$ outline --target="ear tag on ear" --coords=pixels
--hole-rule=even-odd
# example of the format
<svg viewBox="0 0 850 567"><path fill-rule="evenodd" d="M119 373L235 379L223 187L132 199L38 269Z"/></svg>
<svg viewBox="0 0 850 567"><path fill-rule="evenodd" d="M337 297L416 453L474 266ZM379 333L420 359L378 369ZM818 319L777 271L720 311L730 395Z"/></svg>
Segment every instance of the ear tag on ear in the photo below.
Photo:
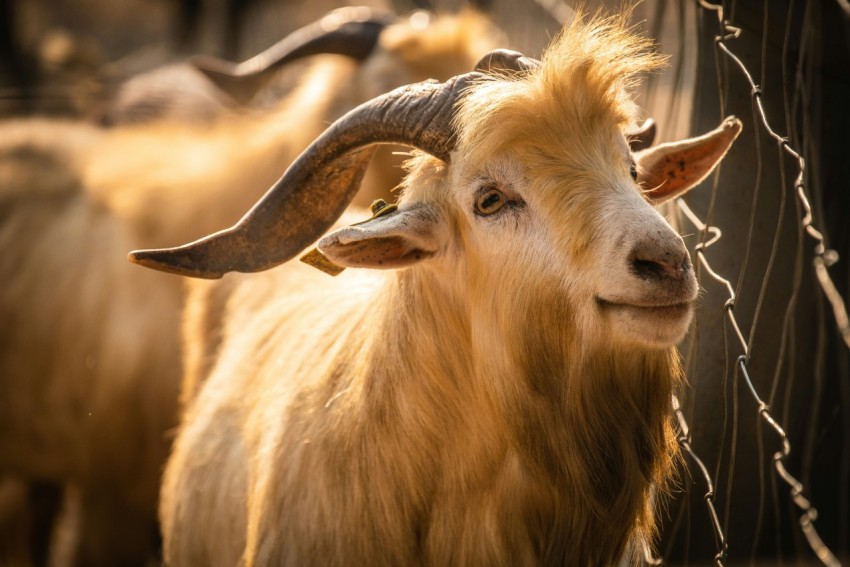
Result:
<svg viewBox="0 0 850 567"><path fill-rule="evenodd" d="M339 275L345 268L334 263L330 260L320 251L315 247L300 257L300 261L328 274L332 276Z"/></svg>
<svg viewBox="0 0 850 567"><path fill-rule="evenodd" d="M339 275L345 268L334 263L329 259L320 251L315 247L300 257L300 261L333 276ZM362 225L377 218L393 212L399 208L396 204L387 204L383 199L377 199L370 206L372 216L368 219L350 226Z"/></svg>

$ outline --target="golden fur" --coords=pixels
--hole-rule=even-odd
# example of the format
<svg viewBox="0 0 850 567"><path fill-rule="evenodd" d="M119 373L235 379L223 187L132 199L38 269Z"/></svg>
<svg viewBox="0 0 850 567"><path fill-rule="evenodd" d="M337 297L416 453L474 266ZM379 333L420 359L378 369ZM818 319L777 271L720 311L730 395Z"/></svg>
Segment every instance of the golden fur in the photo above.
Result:
<svg viewBox="0 0 850 567"><path fill-rule="evenodd" d="M523 157L537 156L559 161L566 156L571 160L567 163L586 163L586 152L596 150L596 146L581 150L585 144L597 142L592 135L601 125L626 126L635 121L636 108L628 92L643 73L658 70L666 59L651 51L651 41L634 33L627 25L630 14L626 12L615 16L590 19L580 13L559 34L544 54L542 68L517 76L507 76L500 82L483 81L464 98L456 122L462 126L461 143L473 159L496 155L506 148L516 151L522 147ZM534 131L536 136L527 136L528 131ZM567 137L564 132L577 134Z"/></svg>
<svg viewBox="0 0 850 567"><path fill-rule="evenodd" d="M665 487L677 449L669 419L670 395L681 374L676 350L623 341L589 310L579 279L603 228L593 223L599 182L620 184L630 174L621 127L635 116L625 90L637 72L656 68L660 59L646 53L647 43L626 30L623 19L577 18L547 52L542 70L523 77L482 83L470 89L457 121L462 133L450 166L423 155L411 162L400 209L423 205L440 219L436 237L449 243L431 259L394 272L347 271L334 280L295 262L261 274L227 276L219 282L192 282L184 338L195 354L188 362L187 411L166 471L160 508L169 565L360 565L610 565L634 554L655 535L649 492ZM513 238L488 237L465 212L467 176L479 176L478 167L503 168L492 175L526 182L528 205L546 212L530 226L517 221ZM511 222L503 219L488 226L493 232Z"/></svg>
<svg viewBox="0 0 850 567"><path fill-rule="evenodd" d="M45 120L11 121L0 126L0 327L0 469L22 476L81 485L84 530L79 561L86 565L140 563L153 551L156 500L161 469L170 444L168 430L177 423L181 360L178 319L184 297L179 279L142 270L127 263L126 253L133 248L173 245L228 226L275 181L287 164L338 115L377 93L371 89L401 79L422 80L433 71L407 67L390 45L359 66L332 56L318 60L298 86L272 113L226 117L211 126L161 123L102 130L74 123ZM469 68L477 59L480 40L471 37L455 17L435 20L444 38L447 26L462 36L448 60L450 75L458 64ZM405 22L391 28L398 42L407 33L428 38L429 30L414 30ZM468 14L465 21L484 18Z"/></svg>

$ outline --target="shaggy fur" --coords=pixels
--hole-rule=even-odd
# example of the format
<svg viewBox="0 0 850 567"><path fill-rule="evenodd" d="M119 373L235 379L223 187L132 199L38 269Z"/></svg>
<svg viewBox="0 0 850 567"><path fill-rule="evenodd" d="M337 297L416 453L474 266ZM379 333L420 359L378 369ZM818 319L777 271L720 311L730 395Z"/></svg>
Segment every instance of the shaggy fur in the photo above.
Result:
<svg viewBox="0 0 850 567"><path fill-rule="evenodd" d="M271 114L231 117L208 127L162 123L102 130L76 123L41 120L7 122L0 129L0 328L0 471L80 486L82 518L80 565L125 565L142 563L156 548L155 506L161 469L171 442L167 431L177 423L181 359L178 319L184 297L180 280L142 271L126 263L126 251L143 246L163 246L194 239L232 223L278 176L282 168L334 118L397 80L423 80L435 70L412 67L395 47L409 33L428 41L429 32L404 23L392 27L393 40L360 66L334 57L319 60L292 94ZM469 14L432 21L439 39L429 45L446 60L445 77L475 64L487 40L467 35L486 27L482 17ZM439 42L454 33L460 36L447 48Z"/></svg>
<svg viewBox="0 0 850 567"><path fill-rule="evenodd" d="M191 350L185 399L190 404L166 470L160 508L169 565L609 565L633 554L655 534L649 492L663 490L677 452L669 415L670 394L682 375L674 345L683 335L689 317L677 316L676 330L653 341L653 325L646 325L646 340L607 314L596 295L614 275L636 288L646 283L626 271L627 244L649 234L684 254L682 242L642 198L629 175L629 155L621 128L635 118L626 90L636 73L656 68L659 62L625 26L625 17L591 20L579 16L546 53L543 68L526 76L483 83L471 88L459 112L460 141L449 165L425 155L412 159L398 214L410 220L396 222L431 247L409 269L386 272L349 270L334 280L295 263L260 274L228 276L217 282L192 282L184 329ZM483 219L471 212L480 188L497 187L515 203L501 215ZM362 241L380 254L389 237L375 220L344 234L376 234ZM339 239L327 237L318 243L329 255ZM694 285L679 296L693 299Z"/></svg>
<svg viewBox="0 0 850 567"><path fill-rule="evenodd" d="M162 506L167 559L172 565L235 564L246 546L246 564L533 564L602 565L615 563L632 538L649 535L653 528L647 493L653 482L665 481L674 447L667 420L671 382L679 375L674 353L595 352L596 362L575 360L571 353L582 350L563 323L568 315L529 289L528 300L506 310L517 298L511 293L484 295L480 305L467 306L434 274L414 269L398 273L381 289L378 275L345 274L339 284L295 266L250 278L241 277L225 329L226 338L212 376L186 419L166 477ZM319 291L333 298L333 317L308 303ZM509 340L492 341L507 326ZM271 291L281 286L289 292L284 297ZM298 320L298 328L279 323ZM201 281L195 292L212 285Z"/></svg>

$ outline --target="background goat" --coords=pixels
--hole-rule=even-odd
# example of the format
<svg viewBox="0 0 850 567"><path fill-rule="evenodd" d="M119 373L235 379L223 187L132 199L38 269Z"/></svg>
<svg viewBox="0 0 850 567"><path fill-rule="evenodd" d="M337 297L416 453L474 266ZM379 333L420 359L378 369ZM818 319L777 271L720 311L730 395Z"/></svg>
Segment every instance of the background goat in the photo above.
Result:
<svg viewBox="0 0 850 567"><path fill-rule="evenodd" d="M227 111L245 110L258 93L289 63L309 56L335 53L361 60L373 52L379 33L396 19L391 14L364 7L348 7L332 11L316 22L292 33L261 53L238 65L212 57L196 56L185 62L168 64L132 77L121 86L100 117L101 123L108 125L166 119L184 121L211 122ZM346 91L345 84L339 83L336 88Z"/></svg>
<svg viewBox="0 0 850 567"><path fill-rule="evenodd" d="M394 80L425 79L446 63L446 76L474 64L486 39L474 34L487 26L482 17L470 14L433 21L425 30L400 21L361 64L336 58L319 63L292 94L268 115L238 117L202 127L162 123L105 130L77 123L42 120L13 121L0 126L0 271L3 287L0 297L0 414L0 470L24 478L72 484L80 490L82 531L77 561L86 565L139 563L156 547L155 505L160 473L170 442L165 433L176 421L180 368L178 321L183 296L180 281L154 274L141 274L125 261L126 250L194 238L229 222L278 177L280 164L287 164L331 119L371 95ZM338 89L343 80L352 88Z"/></svg>
<svg viewBox="0 0 850 567"><path fill-rule="evenodd" d="M293 165L267 195L234 227L181 248L131 253L133 261L170 272L216 279L229 271L259 272L288 260L330 227L353 197L375 142L407 143L427 152L412 160L399 207L378 209L372 219L327 234L306 258L325 267L409 268L387 272L353 270L333 280L297 265L195 285L186 318L188 409L167 469L161 502L166 558L170 565L363 564L612 564L654 533L648 494L666 483L677 448L669 421L670 396L681 375L674 346L687 331L697 286L683 242L651 206L680 195L707 175L741 130L734 118L706 136L630 154L623 128L634 122L635 109L626 92L638 73L656 68L660 59L647 52L648 42L627 32L624 17L589 21L579 16L548 51L542 63L503 53L484 59L521 70L519 77L475 72L445 82L412 85L365 104L333 125Z"/></svg>

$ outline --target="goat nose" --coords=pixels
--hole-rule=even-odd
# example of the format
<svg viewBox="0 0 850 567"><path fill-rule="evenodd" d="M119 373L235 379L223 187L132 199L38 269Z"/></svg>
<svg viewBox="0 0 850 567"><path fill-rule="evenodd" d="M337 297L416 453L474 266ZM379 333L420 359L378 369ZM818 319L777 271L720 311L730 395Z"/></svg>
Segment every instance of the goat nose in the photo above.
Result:
<svg viewBox="0 0 850 567"><path fill-rule="evenodd" d="M633 250L629 257L630 266L633 273L641 279L656 279L667 278L680 279L686 276L691 269L688 253L682 245L666 246L662 247L655 243L639 243Z"/></svg>

